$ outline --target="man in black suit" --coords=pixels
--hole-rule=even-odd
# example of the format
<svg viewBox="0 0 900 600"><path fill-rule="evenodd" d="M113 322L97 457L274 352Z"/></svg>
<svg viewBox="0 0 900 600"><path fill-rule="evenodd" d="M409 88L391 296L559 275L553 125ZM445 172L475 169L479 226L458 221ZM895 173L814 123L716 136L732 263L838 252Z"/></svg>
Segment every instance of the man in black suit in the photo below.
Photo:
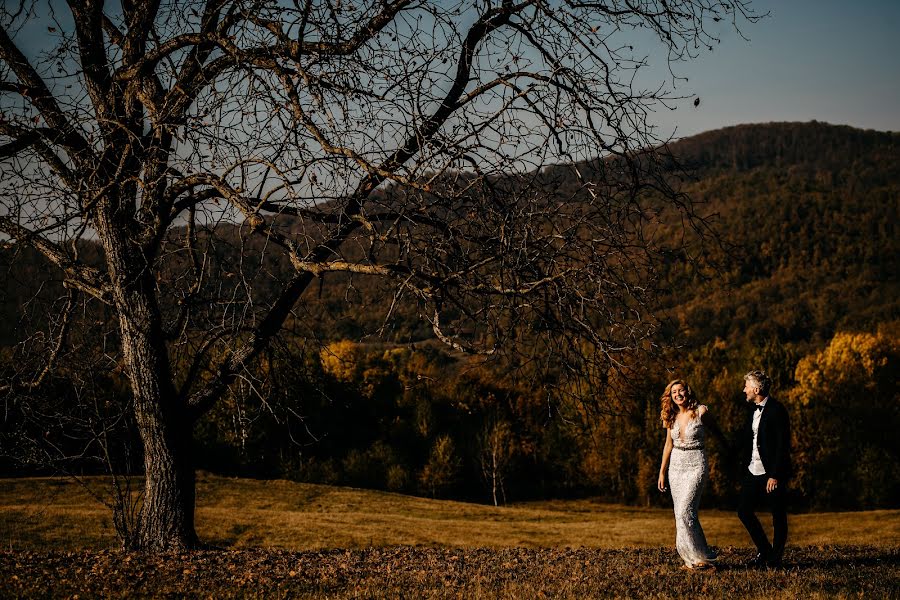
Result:
<svg viewBox="0 0 900 600"><path fill-rule="evenodd" d="M786 507L787 484L792 472L790 456L790 428L788 415L784 405L769 396L771 380L763 371L755 370L746 374L744 391L748 403L752 404L754 409L748 419L742 437L742 464L746 466L742 486L738 514L759 552L748 564L752 567L780 568L788 530ZM756 507L765 500L772 513L774 534L771 545L755 513Z"/></svg>

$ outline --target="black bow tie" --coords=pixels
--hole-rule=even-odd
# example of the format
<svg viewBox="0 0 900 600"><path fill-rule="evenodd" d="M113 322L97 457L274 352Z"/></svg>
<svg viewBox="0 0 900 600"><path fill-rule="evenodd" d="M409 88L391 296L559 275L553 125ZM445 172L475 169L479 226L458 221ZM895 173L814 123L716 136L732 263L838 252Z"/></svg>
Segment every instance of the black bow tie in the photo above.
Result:
<svg viewBox="0 0 900 600"><path fill-rule="evenodd" d="M755 410L758 411L762 411L764 408L764 406L759 404L755 405Z"/></svg>

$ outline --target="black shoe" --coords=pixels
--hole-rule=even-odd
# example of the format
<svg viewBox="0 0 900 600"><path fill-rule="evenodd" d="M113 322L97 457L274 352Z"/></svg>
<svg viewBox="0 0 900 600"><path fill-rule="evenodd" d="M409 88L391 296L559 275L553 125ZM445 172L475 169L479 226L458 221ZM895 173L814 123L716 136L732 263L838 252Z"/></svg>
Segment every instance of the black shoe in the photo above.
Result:
<svg viewBox="0 0 900 600"><path fill-rule="evenodd" d="M766 568L767 564L766 555L759 553L746 563L746 567L753 569L762 569Z"/></svg>
<svg viewBox="0 0 900 600"><path fill-rule="evenodd" d="M782 569L783 567L782 560L781 556L770 556L766 561L766 567L769 569Z"/></svg>

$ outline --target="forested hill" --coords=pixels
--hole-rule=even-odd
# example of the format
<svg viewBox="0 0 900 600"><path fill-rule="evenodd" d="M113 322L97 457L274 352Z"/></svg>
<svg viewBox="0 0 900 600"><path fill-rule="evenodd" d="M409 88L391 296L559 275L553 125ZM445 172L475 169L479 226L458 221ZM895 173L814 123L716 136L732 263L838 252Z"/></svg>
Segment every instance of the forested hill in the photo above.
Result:
<svg viewBox="0 0 900 600"><path fill-rule="evenodd" d="M692 136L669 145L683 171L682 188L696 201L699 212L707 216L731 251L718 257L725 267L707 282L673 280L673 293L663 299L670 322L669 334L679 333L681 341L695 347L719 338L733 341L748 335L821 346L837 330L874 330L882 323L900 318L900 297L897 232L900 197L900 135L813 122L741 125ZM334 276L320 290L321 305L313 310L331 329L323 335L358 339L379 327L388 303L374 307L366 302L346 307L346 282ZM431 335L430 328L408 307L397 309L388 341L415 341ZM544 171L545 179L564 193L575 193L581 186L570 166L559 165ZM354 283L363 299L370 284L357 278Z"/></svg>
<svg viewBox="0 0 900 600"><path fill-rule="evenodd" d="M731 341L747 335L776 338L783 342L823 344L838 330L875 330L882 322L898 320L900 300L897 230L900 202L900 134L810 122L741 125L699 134L669 145L686 174L682 186L731 247L724 269L708 282L673 280L671 294L662 299L671 319L670 335L678 330L682 340L695 347L719 338ZM347 277L334 274L328 276L303 309L318 328L316 336L326 340L363 338L380 329L393 295L365 277L355 277L349 294ZM35 293L42 277L32 276L42 262L29 252L14 256L4 249L0 254L4 282L1 301L3 317L0 334L3 345L15 341L20 310ZM397 306L392 324L382 331L389 342L404 343L431 337L430 326L417 316L415 306ZM559 164L547 178L563 191L580 187L571 168ZM257 242L246 240L215 260L240 264L239 247ZM98 249L85 246L81 256L102 265ZM291 270L287 260L272 269Z"/></svg>
<svg viewBox="0 0 900 600"><path fill-rule="evenodd" d="M672 143L670 148L683 164L707 175L713 172L739 173L759 168L779 168L802 167L839 174L870 168L875 171L859 174L883 181L897 181L900 174L900 165L896 160L900 145L900 133L864 130L812 121L803 123L795 122L739 125L703 133Z"/></svg>
<svg viewBox="0 0 900 600"><path fill-rule="evenodd" d="M860 329L873 331L884 322L900 318L897 222L900 205L900 134L862 130L814 122L743 125L700 134L671 144L671 150L694 177L684 186L706 214L715 215L714 224L726 241L735 245L724 276L688 289L680 288L668 300L672 315L687 329L689 340L695 343L746 336L775 337L784 342L824 342L837 330Z"/></svg>
<svg viewBox="0 0 900 600"><path fill-rule="evenodd" d="M730 249L716 257L725 266L708 281L679 280L676 272L670 273L673 292L662 299L670 325L667 332L696 347L717 339L735 341L748 335L821 347L838 330L876 330L879 325L900 318L900 297L897 224L900 204L900 134L810 122L741 125L699 134L669 145L681 168L672 173L684 179L682 185ZM318 294L323 303L318 309L321 322L332 323L328 335L357 339L378 328L385 311L364 302L348 308L345 302L346 283L333 277ZM397 310L388 341L407 342L431 336L430 328L408 307ZM546 180L566 194L581 188L571 168L562 164L545 171ZM365 298L366 281L356 280L355 285Z"/></svg>

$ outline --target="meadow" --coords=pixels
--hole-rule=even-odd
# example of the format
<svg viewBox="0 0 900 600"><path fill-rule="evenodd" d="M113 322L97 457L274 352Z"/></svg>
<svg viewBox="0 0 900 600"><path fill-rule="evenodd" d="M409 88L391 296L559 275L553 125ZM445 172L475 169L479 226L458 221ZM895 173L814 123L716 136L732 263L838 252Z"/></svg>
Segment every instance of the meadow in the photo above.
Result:
<svg viewBox="0 0 900 600"><path fill-rule="evenodd" d="M91 495L105 492L106 479L87 479L84 486L67 479L0 479L0 587L7 595L102 596L116 597L174 595L226 597L597 597L892 597L900 586L900 510L790 515L791 537L784 570L755 572L741 566L752 554L745 533L733 513L706 509L701 516L710 542L721 550L717 573L697 575L680 570L674 547L674 526L669 509L625 507L585 499L527 503L497 507L356 489L278 481L233 479L201 474L198 480L197 529L211 549L191 553L151 556L118 551L109 511Z"/></svg>

